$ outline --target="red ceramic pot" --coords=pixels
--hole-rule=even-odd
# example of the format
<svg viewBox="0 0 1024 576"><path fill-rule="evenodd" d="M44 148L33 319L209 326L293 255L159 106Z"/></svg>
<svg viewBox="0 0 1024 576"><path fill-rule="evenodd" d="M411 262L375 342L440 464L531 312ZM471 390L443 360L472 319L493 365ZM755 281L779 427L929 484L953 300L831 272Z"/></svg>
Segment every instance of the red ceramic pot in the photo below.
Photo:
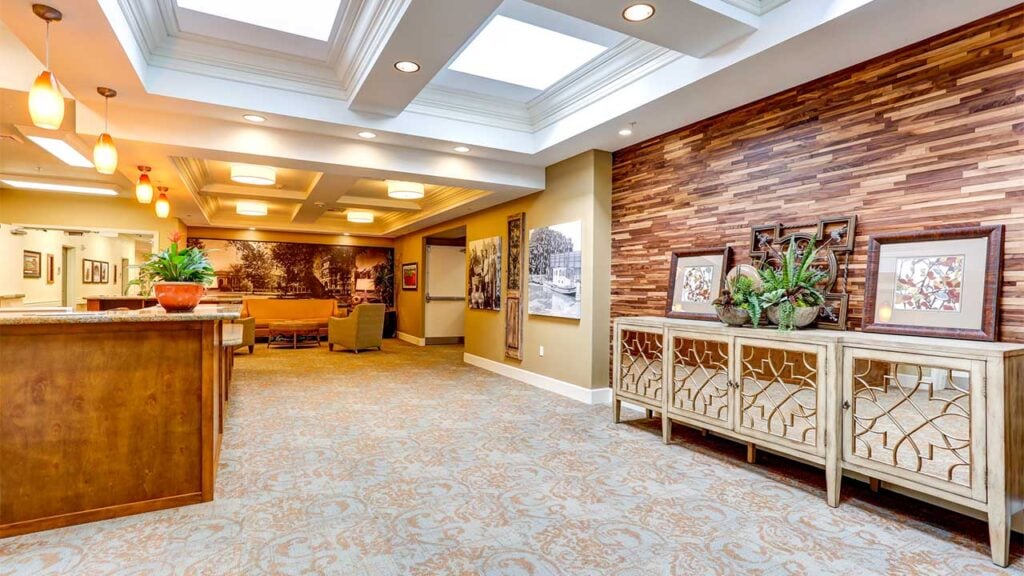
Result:
<svg viewBox="0 0 1024 576"><path fill-rule="evenodd" d="M202 283L186 282L159 282L154 285L156 297L160 305L168 312L187 312L193 310L200 302L207 290Z"/></svg>

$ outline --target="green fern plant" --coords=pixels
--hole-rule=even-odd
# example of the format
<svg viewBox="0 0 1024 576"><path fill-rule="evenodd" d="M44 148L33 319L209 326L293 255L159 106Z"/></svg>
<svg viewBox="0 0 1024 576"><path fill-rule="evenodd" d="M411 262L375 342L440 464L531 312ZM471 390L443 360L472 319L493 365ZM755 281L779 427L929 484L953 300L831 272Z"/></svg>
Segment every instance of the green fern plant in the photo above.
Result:
<svg viewBox="0 0 1024 576"><path fill-rule="evenodd" d="M207 283L215 277L214 270L205 251L197 247L188 247L184 249L179 249L178 244L181 238L180 233L172 233L169 238L171 242L166 249L150 255L148 259L141 267L141 275L150 280L169 282L184 282Z"/></svg>
<svg viewBox="0 0 1024 576"><path fill-rule="evenodd" d="M744 276L737 276L730 284L729 289L723 290L720 297L712 303L717 306L733 306L747 311L755 328L759 325L763 310L761 302L761 289L755 285L751 278Z"/></svg>
<svg viewBox="0 0 1024 576"><path fill-rule="evenodd" d="M766 310L772 307L778 308L779 330L786 331L793 329L793 322L797 308L820 306L824 301L824 297L818 287L828 276L827 272L814 267L813 263L819 255L819 249L816 249L813 238L802 251L797 248L795 239L791 239L787 250L783 253L774 252L773 257L780 263L775 267L766 265L759 270L763 283L763 291L760 298L761 307Z"/></svg>

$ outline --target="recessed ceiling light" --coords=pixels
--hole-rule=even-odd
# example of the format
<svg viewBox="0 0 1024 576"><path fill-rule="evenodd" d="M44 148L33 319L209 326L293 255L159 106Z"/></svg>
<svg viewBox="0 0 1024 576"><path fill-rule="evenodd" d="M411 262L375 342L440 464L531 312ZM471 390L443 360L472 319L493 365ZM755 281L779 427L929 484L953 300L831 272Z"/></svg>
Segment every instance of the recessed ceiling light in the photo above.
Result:
<svg viewBox="0 0 1024 576"><path fill-rule="evenodd" d="M346 213L347 221L353 223L374 223L374 214L370 212L358 211L350 211Z"/></svg>
<svg viewBox="0 0 1024 576"><path fill-rule="evenodd" d="M117 192L114 189L74 185L69 185L56 183L23 181L12 179L2 179L1 182L14 188L30 190L74 193L107 196L117 196Z"/></svg>
<svg viewBox="0 0 1024 576"><path fill-rule="evenodd" d="M231 164L230 179L238 183L264 186L276 184L276 171L274 167L244 164Z"/></svg>
<svg viewBox="0 0 1024 576"><path fill-rule="evenodd" d="M629 136L633 133L631 129L629 128L626 128L619 130L618 133L621 136Z"/></svg>
<svg viewBox="0 0 1024 576"><path fill-rule="evenodd" d="M410 182L405 181L387 180L386 183L388 190L388 197L401 200L413 200L423 198L425 192L424 185L420 183Z"/></svg>
<svg viewBox="0 0 1024 576"><path fill-rule="evenodd" d="M644 3L630 5L623 11L622 15L624 19L630 22L641 22L649 19L655 14L655 9L652 5Z"/></svg>
<svg viewBox="0 0 1024 576"><path fill-rule="evenodd" d="M411 61L399 61L394 64L394 66L397 70L406 73L414 73L420 71L420 65L415 62Z"/></svg>
<svg viewBox="0 0 1024 576"><path fill-rule="evenodd" d="M453 148L454 151L460 153L466 153L470 152L470 148L469 148L465 146L457 146Z"/></svg>
<svg viewBox="0 0 1024 576"><path fill-rule="evenodd" d="M369 131L362 131L358 133L358 136L365 139L372 139L377 137L376 133Z"/></svg>
<svg viewBox="0 0 1024 576"><path fill-rule="evenodd" d="M236 213L240 215L251 216L266 216L268 212L267 204L261 202L245 201L238 201L236 205Z"/></svg>
<svg viewBox="0 0 1024 576"><path fill-rule="evenodd" d="M29 135L27 138L60 160L67 164L72 166L89 168L93 167L93 163L64 140L60 139Z"/></svg>
<svg viewBox="0 0 1024 576"><path fill-rule="evenodd" d="M245 120L256 123L262 123L266 121L266 117L256 114L246 114L242 116Z"/></svg>
<svg viewBox="0 0 1024 576"><path fill-rule="evenodd" d="M539 90L546 89L598 55L606 51L607 47L575 37L504 16L500 15L494 17L449 66L450 70Z"/></svg>

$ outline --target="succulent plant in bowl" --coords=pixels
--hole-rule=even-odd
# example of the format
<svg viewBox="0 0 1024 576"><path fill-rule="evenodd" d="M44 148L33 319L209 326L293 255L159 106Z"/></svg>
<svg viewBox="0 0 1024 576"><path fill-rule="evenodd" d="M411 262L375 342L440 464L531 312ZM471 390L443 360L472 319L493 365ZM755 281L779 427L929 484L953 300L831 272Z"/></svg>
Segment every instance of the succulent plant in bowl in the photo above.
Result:
<svg viewBox="0 0 1024 576"><path fill-rule="evenodd" d="M748 276L738 275L731 279L729 287L723 290L720 297L713 302L716 311L720 319L726 324L734 326L741 326L750 321L756 328L760 322L762 312L760 287Z"/></svg>

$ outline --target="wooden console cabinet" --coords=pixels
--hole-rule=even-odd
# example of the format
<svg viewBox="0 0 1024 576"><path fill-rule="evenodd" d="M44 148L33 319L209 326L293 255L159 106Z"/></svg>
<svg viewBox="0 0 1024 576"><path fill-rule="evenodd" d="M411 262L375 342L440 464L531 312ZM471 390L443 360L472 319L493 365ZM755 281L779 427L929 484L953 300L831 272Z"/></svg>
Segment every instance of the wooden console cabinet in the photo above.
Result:
<svg viewBox="0 0 1024 576"><path fill-rule="evenodd" d="M838 507L843 473L870 478L873 487L885 485L960 511L973 511L989 521L993 562L1006 567L1009 561L1009 540L1013 515L1024 509L1024 345L815 330L785 333L770 329L734 328L711 322L645 317L616 319L612 417L619 422L623 400L661 414L664 440L668 443L674 421L747 443L751 461L759 447L825 468L828 504Z"/></svg>

